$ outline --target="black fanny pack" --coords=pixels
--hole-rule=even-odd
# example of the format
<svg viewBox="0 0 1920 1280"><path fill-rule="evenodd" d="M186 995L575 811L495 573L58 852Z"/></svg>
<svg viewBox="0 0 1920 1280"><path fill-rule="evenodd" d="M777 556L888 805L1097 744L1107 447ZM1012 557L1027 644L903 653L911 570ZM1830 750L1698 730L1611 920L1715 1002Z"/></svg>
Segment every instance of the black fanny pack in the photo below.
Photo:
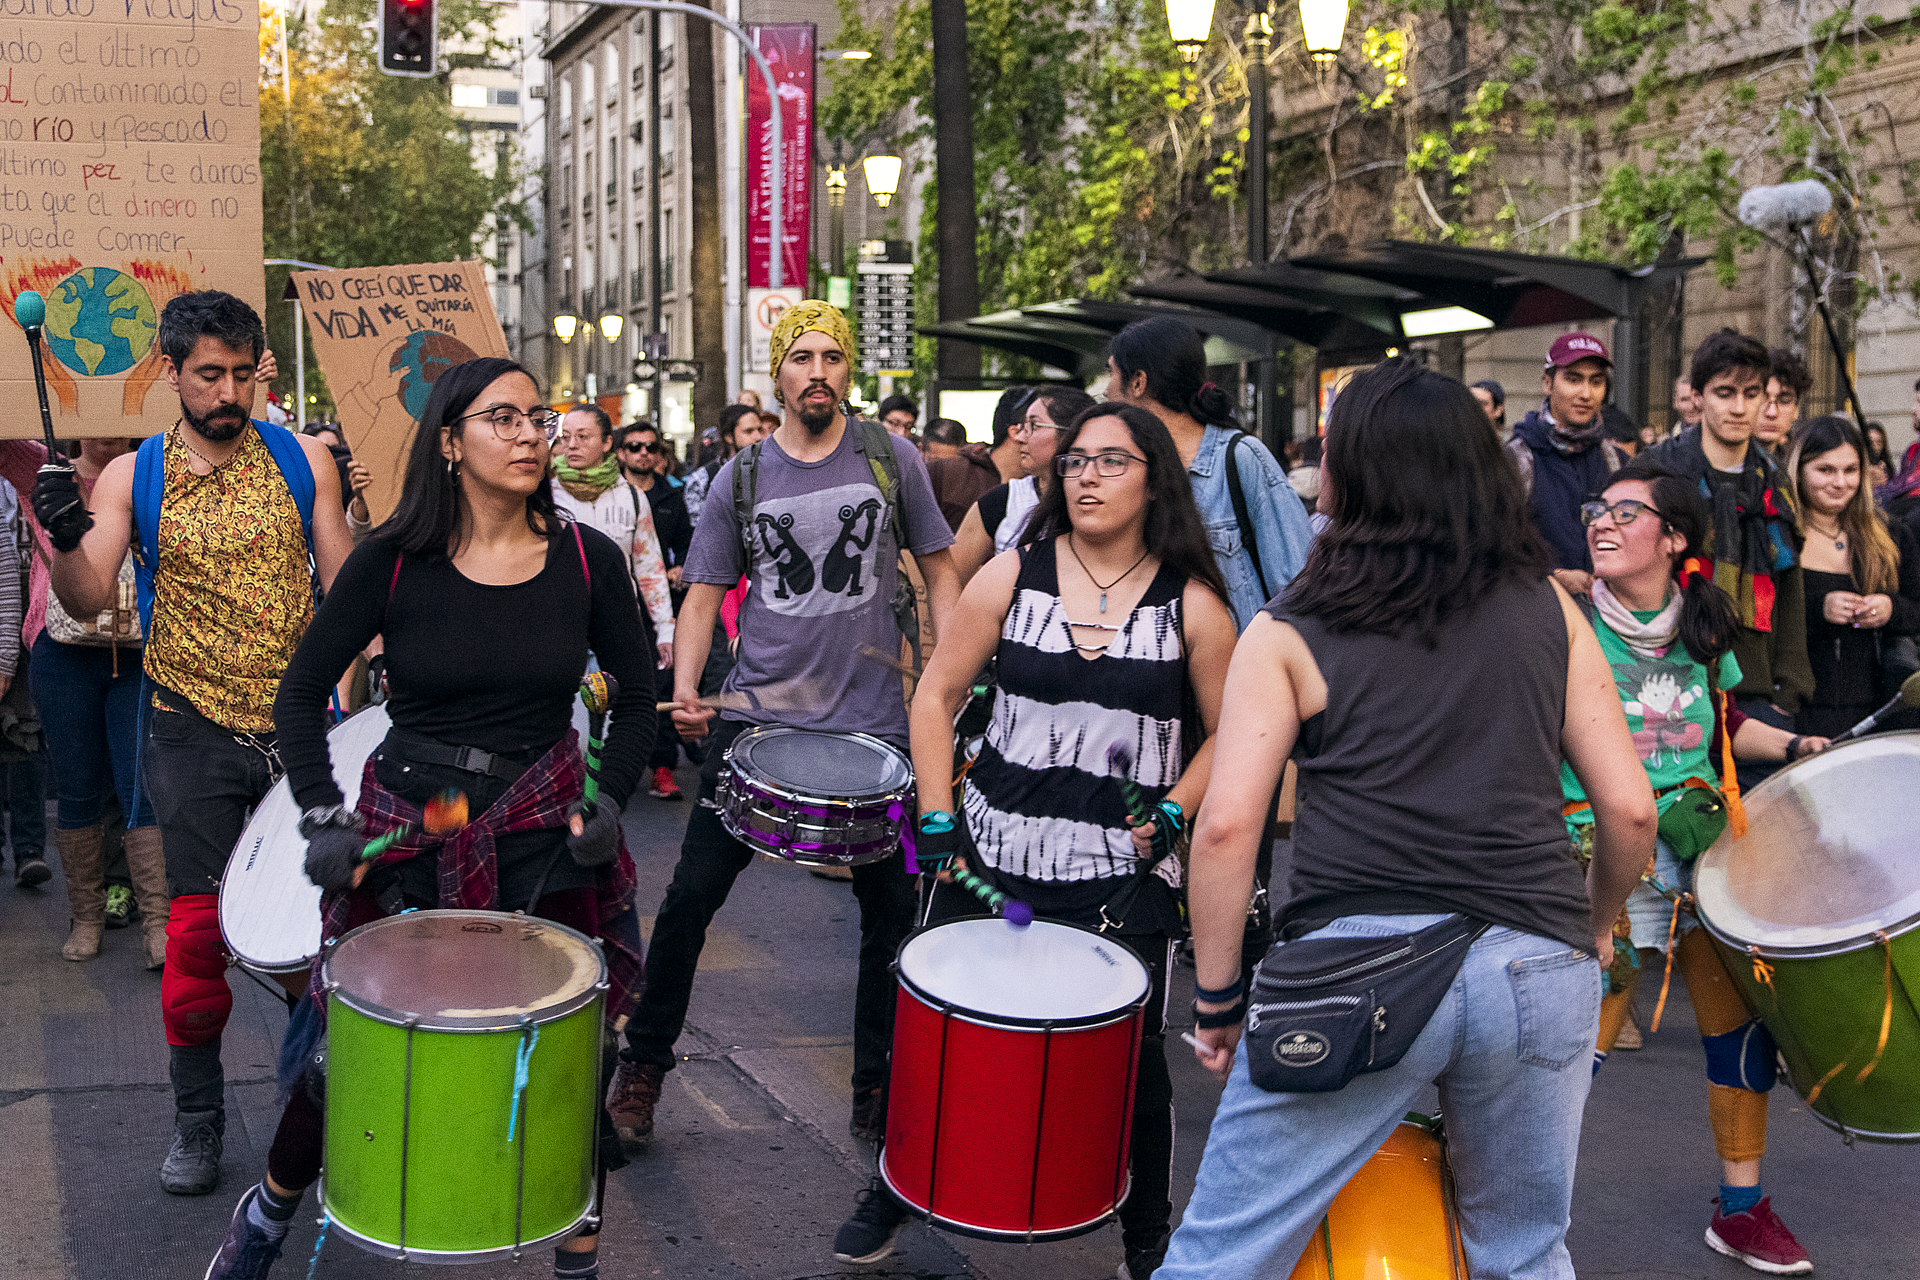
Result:
<svg viewBox="0 0 1920 1280"><path fill-rule="evenodd" d="M1395 1066L1422 1031L1459 972L1471 944L1491 926L1462 915L1455 915L1417 932L1381 938L1319 938L1278 944L1266 954L1253 979L1245 1033L1250 1077L1255 1085L1269 1092L1328 1092L1340 1090L1355 1075Z"/></svg>

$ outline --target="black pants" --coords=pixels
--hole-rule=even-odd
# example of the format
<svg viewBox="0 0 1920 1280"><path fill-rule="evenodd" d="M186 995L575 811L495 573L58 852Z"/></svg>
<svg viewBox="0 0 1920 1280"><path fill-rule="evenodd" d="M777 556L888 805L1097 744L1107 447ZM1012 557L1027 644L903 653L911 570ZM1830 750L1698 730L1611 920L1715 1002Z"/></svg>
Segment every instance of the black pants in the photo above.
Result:
<svg viewBox="0 0 1920 1280"><path fill-rule="evenodd" d="M183 697L149 682L147 703L142 713L148 722L139 757L142 779L162 834L170 897L214 893L252 810L260 803L282 773L271 733L244 736L205 718Z"/></svg>
<svg viewBox="0 0 1920 1280"><path fill-rule="evenodd" d="M1119 1212L1124 1246L1132 1250L1157 1248L1168 1235L1171 1215L1170 1184L1174 1137L1173 1093L1165 1051L1169 973L1173 940L1166 934L1117 935L1148 969L1150 985L1136 1078L1129 1160L1131 1189ZM961 887L933 882L926 917L928 923L981 913L980 901ZM1029 898L1041 897L1027 880L1021 885ZM1031 903L1039 916L1047 916L1045 900ZM1035 974L1036 981L1045 981L1046 974Z"/></svg>
<svg viewBox="0 0 1920 1280"><path fill-rule="evenodd" d="M700 789L670 886L657 915L648 950L647 982L641 1004L628 1025L626 1059L672 1069L673 1047L684 1026L696 968L709 924L755 853L725 830L712 803L726 749L746 724L717 720L707 742ZM916 899L915 879L906 874L898 854L890 859L853 868L853 891L860 908L861 939L854 1013L854 1091L860 1094L885 1084L897 995L889 965L912 926Z"/></svg>

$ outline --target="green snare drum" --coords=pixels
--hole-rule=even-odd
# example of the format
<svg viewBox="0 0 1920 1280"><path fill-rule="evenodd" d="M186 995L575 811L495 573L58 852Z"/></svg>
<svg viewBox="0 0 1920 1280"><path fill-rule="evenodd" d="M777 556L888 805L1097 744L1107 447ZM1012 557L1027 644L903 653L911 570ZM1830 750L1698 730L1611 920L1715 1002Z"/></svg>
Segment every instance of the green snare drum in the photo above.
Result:
<svg viewBox="0 0 1920 1280"><path fill-rule="evenodd" d="M572 929L541 919L488 911L433 910L392 917L352 930L331 948L321 971L328 998L328 1060L322 1200L335 1230L380 1256L419 1262L471 1262L518 1255L526 1247L567 1238L594 1212L605 964L594 942Z"/></svg>
<svg viewBox="0 0 1920 1280"><path fill-rule="evenodd" d="M1920 838L1907 812L1920 789L1920 732L1876 736L1839 746L1782 769L1745 798L1750 833L1736 842L1728 832L1700 856L1694 884L1701 919L1718 943L1733 980L1776 1040L1795 1089L1819 1118L1848 1137L1891 1142L1920 1141L1920 892Z"/></svg>

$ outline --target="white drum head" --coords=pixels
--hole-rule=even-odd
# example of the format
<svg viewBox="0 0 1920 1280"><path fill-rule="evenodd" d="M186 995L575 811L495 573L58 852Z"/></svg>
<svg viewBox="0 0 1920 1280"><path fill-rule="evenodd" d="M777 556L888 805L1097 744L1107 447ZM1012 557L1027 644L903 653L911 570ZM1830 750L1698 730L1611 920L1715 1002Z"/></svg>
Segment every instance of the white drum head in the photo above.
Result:
<svg viewBox="0 0 1920 1280"><path fill-rule="evenodd" d="M320 890L304 875L306 840L297 831L301 811L283 777L259 805L230 858L219 892L219 920L228 948L248 967L267 972L294 972L305 968L319 950L321 938ZM357 803L365 762L385 737L391 722L384 706L370 706L334 727L327 736L334 777L350 809Z"/></svg>
<svg viewBox="0 0 1920 1280"><path fill-rule="evenodd" d="M1033 1022L1094 1018L1121 1010L1145 997L1150 983L1145 965L1121 942L1078 927L1038 920L1023 929L996 918L958 920L923 930L906 941L897 960L902 978L926 997L993 1019Z"/></svg>
<svg viewBox="0 0 1920 1280"><path fill-rule="evenodd" d="M360 1011L387 1023L449 1030L510 1029L524 1017L536 1023L551 1021L584 1005L605 982L607 970L597 947L584 935L554 922L518 914L471 910L414 911L369 923L348 933L330 953L321 975L329 990Z"/></svg>
<svg viewBox="0 0 1920 1280"><path fill-rule="evenodd" d="M1874 931L1900 934L1920 920L1920 845L1904 813L1908 798L1920 793L1920 732L1868 737L1807 758L1769 777L1744 798L1750 832L1736 842L1728 832L1700 856L1694 889L1703 918L1726 942L1783 956L1830 954L1872 945Z"/></svg>
<svg viewBox="0 0 1920 1280"><path fill-rule="evenodd" d="M902 791L912 782L911 764L902 753L883 741L866 734L832 733L792 729L782 726L760 726L741 734L730 747L730 761L746 777L794 793L822 798L858 800L869 797L883 797Z"/></svg>

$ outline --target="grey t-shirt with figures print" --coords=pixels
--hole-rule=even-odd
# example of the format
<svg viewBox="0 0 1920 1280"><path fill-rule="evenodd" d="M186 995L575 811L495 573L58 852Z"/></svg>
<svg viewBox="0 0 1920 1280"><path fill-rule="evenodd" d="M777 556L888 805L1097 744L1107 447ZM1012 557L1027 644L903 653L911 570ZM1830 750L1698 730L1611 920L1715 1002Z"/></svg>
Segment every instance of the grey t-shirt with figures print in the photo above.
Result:
<svg viewBox="0 0 1920 1280"><path fill-rule="evenodd" d="M795 461L770 436L762 446L754 495L752 579L739 615L740 642L737 660L724 685L724 694L749 694L753 707L726 707L721 718L828 732L866 732L905 748L908 719L898 670L860 652L868 646L889 657L899 652L901 635L891 605L899 574L898 556L881 493L868 462L854 446L858 425L849 419L836 450L820 462ZM732 587L748 569L736 519L733 477L736 455L713 478L683 571L682 581ZM953 543L918 452L889 434L901 477L900 500L908 551L920 556L940 551Z"/></svg>

